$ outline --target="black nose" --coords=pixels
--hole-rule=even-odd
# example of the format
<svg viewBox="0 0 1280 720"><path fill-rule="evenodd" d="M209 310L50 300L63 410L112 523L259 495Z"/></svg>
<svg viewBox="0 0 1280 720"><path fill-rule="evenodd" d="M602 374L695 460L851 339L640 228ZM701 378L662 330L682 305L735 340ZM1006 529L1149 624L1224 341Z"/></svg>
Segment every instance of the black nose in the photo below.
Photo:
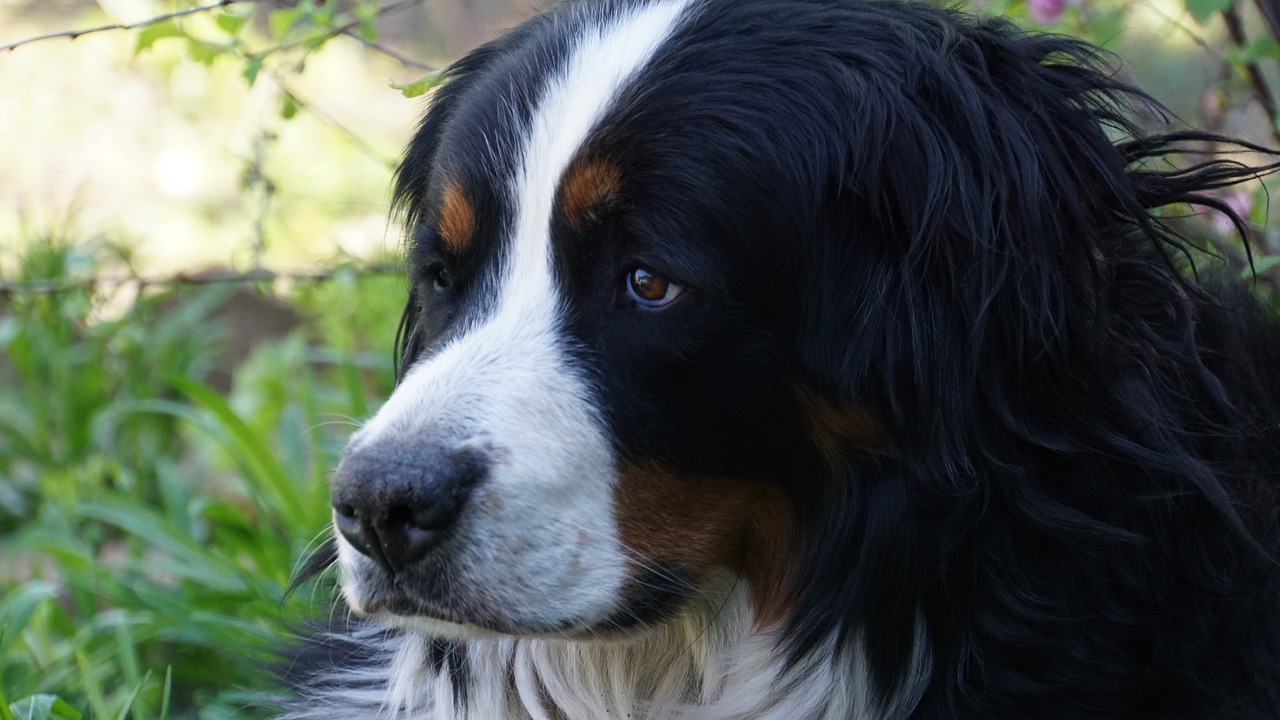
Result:
<svg viewBox="0 0 1280 720"><path fill-rule="evenodd" d="M475 450L422 452L412 452L373 445L356 450L342 460L333 479L331 497L337 529L352 546L393 574L424 558L450 534L473 488L487 473L488 461L484 454Z"/></svg>

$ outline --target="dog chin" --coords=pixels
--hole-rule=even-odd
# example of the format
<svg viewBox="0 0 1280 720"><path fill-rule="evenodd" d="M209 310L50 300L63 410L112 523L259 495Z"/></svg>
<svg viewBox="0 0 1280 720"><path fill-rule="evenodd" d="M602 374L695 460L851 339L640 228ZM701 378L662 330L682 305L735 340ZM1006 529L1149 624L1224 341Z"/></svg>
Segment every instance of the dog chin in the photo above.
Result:
<svg viewBox="0 0 1280 720"><path fill-rule="evenodd" d="M361 590L368 585L343 583L342 591L349 607L355 615L368 618L387 628L418 633L445 640L462 640L508 636L553 638L598 637L611 633L604 628L596 629L601 623L571 618L550 621L530 622L521 619L488 617L422 602L395 591L383 592Z"/></svg>
<svg viewBox="0 0 1280 720"><path fill-rule="evenodd" d="M466 640L501 637L508 634L469 623L451 621L427 615L407 615L384 610L371 613L362 613L384 627L428 636L444 640Z"/></svg>

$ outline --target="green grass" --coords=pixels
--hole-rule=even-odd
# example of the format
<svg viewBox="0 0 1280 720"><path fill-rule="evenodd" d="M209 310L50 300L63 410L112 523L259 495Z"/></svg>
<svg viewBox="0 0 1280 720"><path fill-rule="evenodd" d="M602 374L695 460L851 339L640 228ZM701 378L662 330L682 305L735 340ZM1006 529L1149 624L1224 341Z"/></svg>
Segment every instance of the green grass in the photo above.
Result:
<svg viewBox="0 0 1280 720"><path fill-rule="evenodd" d="M303 620L326 614L330 596L325 586L286 594L294 569L325 527L328 515L327 478L352 423L390 390L390 343L403 294L402 280L349 273L286 298L312 320L286 339L260 348L237 370L231 393L221 395L202 381L230 328L219 326L216 311L230 287L147 292L118 317L106 317L106 299L90 290L14 294L0 306L0 718L250 718L264 716L260 695L272 689L269 665ZM102 244L77 245L55 238L33 245L18 264L17 279L72 280L128 266L127 254Z"/></svg>

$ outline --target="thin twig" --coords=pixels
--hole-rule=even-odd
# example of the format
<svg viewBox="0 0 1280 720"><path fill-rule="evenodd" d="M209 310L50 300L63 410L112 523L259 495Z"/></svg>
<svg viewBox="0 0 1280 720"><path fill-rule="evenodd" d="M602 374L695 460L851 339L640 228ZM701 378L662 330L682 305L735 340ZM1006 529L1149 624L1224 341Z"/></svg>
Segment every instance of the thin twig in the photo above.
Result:
<svg viewBox="0 0 1280 720"><path fill-rule="evenodd" d="M394 167L396 161L385 156L356 133L331 116L299 97L281 76L265 69L262 73L269 77L277 86L298 108L308 112L349 141L354 146L372 159L389 167ZM340 35L347 35L368 45L372 44L352 32L362 21L357 19L334 28L320 37L309 38L276 46L260 52L250 53L240 50L241 55L247 60L260 62L269 55L301 46L307 44L326 41ZM416 0L402 0L379 7L376 13L380 18L413 5ZM395 58L406 64L422 65L406 58ZM241 48L237 42L237 50Z"/></svg>
<svg viewBox="0 0 1280 720"><path fill-rule="evenodd" d="M1199 34L1176 17L1171 15L1165 11L1154 0L1144 0L1144 5L1151 11L1160 16L1184 34L1206 53L1227 67L1231 66L1228 59Z"/></svg>
<svg viewBox="0 0 1280 720"><path fill-rule="evenodd" d="M1273 0L1256 0L1255 3L1266 22L1271 33L1272 37L1280 41L1280 4Z"/></svg>
<svg viewBox="0 0 1280 720"><path fill-rule="evenodd" d="M11 52L22 46L43 41L64 38L73 41L83 36L107 31L132 30L171 20L247 2L257 2L257 0L220 0L217 2L198 6L153 17L146 20L130 23L121 23L101 26L71 31L63 31L36 36L17 41L0 47L0 51Z"/></svg>
<svg viewBox="0 0 1280 720"><path fill-rule="evenodd" d="M1277 109L1275 99L1272 95L1269 88L1256 63L1250 61L1245 63L1245 70L1256 97L1269 120L1272 137L1280 142L1280 130L1277 126ZM1222 12L1231 42L1238 48L1242 49L1246 47L1247 41L1242 22L1237 9L1233 5Z"/></svg>
<svg viewBox="0 0 1280 720"><path fill-rule="evenodd" d="M339 134L356 148L371 159L390 168L396 165L397 161L384 155L352 130L344 125L340 121L299 97L287 84L283 78L272 72L264 71L264 75L270 78L277 86L298 108L307 112Z"/></svg>
<svg viewBox="0 0 1280 720"><path fill-rule="evenodd" d="M342 34L360 42L368 48L395 60L404 66L427 72L433 72L440 68L420 62L384 45L367 39L349 29L343 32Z"/></svg>
<svg viewBox="0 0 1280 720"><path fill-rule="evenodd" d="M302 46L322 43L340 35L348 35L364 21L358 18L332 28L324 34L313 37L306 37L287 43L271 47L255 53L244 53L245 59L260 61L270 55ZM378 8L375 15L379 17L390 14L414 5L417 0L401 0Z"/></svg>
<svg viewBox="0 0 1280 720"><path fill-rule="evenodd" d="M173 275L157 277L124 276L87 278L74 280L0 281L0 296L33 295L45 295L95 289L101 287L117 287L136 284L139 288L148 287L189 287L225 284L247 284L279 280L321 282L330 280L341 275L375 276L398 275L403 273L404 268L386 263L362 267L345 266L317 272L277 273L262 269L244 273L226 273L192 274L181 272Z"/></svg>

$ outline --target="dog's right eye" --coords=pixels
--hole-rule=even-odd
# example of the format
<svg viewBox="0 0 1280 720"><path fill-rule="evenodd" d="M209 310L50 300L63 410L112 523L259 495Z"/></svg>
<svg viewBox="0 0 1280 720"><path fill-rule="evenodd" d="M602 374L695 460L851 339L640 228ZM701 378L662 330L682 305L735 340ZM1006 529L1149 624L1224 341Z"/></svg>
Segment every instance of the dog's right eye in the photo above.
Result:
<svg viewBox="0 0 1280 720"><path fill-rule="evenodd" d="M434 289L438 291L448 290L452 287L453 276L449 268L442 263L436 263L428 269L428 277Z"/></svg>

